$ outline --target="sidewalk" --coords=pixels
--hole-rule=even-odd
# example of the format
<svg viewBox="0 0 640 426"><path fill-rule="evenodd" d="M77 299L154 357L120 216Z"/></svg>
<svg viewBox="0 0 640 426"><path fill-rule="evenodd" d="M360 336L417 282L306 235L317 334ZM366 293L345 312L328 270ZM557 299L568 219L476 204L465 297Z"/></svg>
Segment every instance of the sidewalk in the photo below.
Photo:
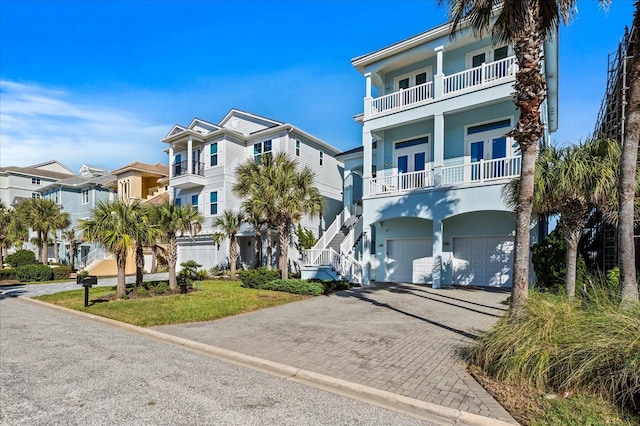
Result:
<svg viewBox="0 0 640 426"><path fill-rule="evenodd" d="M467 373L458 353L475 339L481 331L489 328L508 309L501 303L509 293L486 290L454 288L435 290L425 286L380 284L373 287L359 288L211 322L154 327L156 331L335 378L452 409L513 423L514 419Z"/></svg>

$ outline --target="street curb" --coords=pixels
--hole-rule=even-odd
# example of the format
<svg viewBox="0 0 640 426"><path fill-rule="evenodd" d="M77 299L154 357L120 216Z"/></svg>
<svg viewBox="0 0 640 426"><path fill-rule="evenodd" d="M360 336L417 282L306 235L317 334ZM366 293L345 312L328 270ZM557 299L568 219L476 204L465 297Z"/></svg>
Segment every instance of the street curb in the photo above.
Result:
<svg viewBox="0 0 640 426"><path fill-rule="evenodd" d="M138 326L52 304L27 297L17 296L20 300L88 319L147 337L181 346L219 358L219 359L289 380L355 399L388 409L430 421L443 422L454 425L481 426L511 426L515 424L412 398L337 378L236 352Z"/></svg>

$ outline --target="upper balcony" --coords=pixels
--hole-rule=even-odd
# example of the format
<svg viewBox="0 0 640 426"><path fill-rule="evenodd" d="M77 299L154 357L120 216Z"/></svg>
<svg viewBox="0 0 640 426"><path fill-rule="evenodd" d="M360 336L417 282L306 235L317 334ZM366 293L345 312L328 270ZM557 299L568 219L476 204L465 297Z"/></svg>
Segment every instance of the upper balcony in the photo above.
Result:
<svg viewBox="0 0 640 426"><path fill-rule="evenodd" d="M193 162L190 168L187 161L183 161L172 164L171 168L171 180L170 182L171 186L183 189L187 189L206 185L205 184L204 171L204 163L200 162Z"/></svg>
<svg viewBox="0 0 640 426"><path fill-rule="evenodd" d="M517 70L517 64L515 56L510 56L503 59L486 63L463 71L448 75L438 74L430 81L405 89L401 89L397 91L377 98L365 97L365 110L364 119L375 118L412 108L432 103L481 90L501 84L514 81ZM368 87L371 81L367 81Z"/></svg>
<svg viewBox="0 0 640 426"><path fill-rule="evenodd" d="M482 160L470 163L409 172L405 173L398 173L397 169L382 170L378 172L378 176L364 180L364 185L368 187L368 196L393 195L400 195L408 191L425 190L446 187L462 187L501 181L507 181L520 175L521 167L521 156L506 158L501 158L489 160Z"/></svg>

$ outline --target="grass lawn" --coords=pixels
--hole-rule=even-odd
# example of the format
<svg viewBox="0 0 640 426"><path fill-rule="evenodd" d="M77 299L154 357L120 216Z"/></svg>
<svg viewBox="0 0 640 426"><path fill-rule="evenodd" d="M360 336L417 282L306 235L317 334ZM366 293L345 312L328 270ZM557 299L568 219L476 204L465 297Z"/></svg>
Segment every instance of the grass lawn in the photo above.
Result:
<svg viewBox="0 0 640 426"><path fill-rule="evenodd" d="M201 290L185 294L132 299L118 299L107 301L99 300L115 292L115 287L97 287L90 290L90 307L84 308L84 290L81 289L34 297L39 300L77 310L144 327L151 326L213 320L304 299L310 297L282 292L243 288L240 281L203 281L200 285Z"/></svg>

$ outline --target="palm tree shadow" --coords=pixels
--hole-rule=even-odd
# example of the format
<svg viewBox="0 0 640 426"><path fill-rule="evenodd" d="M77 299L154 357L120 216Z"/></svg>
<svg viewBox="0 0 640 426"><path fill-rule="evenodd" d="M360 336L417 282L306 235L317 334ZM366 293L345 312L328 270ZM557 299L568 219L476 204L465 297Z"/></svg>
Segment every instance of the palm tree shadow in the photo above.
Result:
<svg viewBox="0 0 640 426"><path fill-rule="evenodd" d="M419 316L392 306L387 303L380 302L370 298L366 294L367 291L354 291L344 291L336 292L335 294L340 297L354 297L365 302L367 302L375 306L385 308L401 314L430 324L443 329L473 340L477 340L479 337L478 335L461 330L455 328L433 320Z"/></svg>

